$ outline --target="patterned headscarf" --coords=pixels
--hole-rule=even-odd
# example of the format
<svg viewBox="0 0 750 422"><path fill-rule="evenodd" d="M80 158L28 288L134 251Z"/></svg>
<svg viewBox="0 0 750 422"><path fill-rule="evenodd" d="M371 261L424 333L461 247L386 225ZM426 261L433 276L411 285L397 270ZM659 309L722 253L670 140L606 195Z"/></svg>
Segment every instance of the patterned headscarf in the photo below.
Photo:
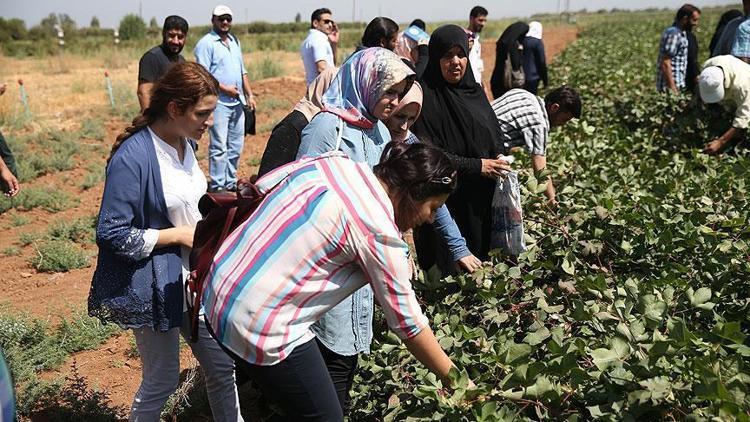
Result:
<svg viewBox="0 0 750 422"><path fill-rule="evenodd" d="M372 116L372 111L375 105L388 89L406 79L407 85L401 97L410 89L416 74L407 66L401 60L397 55L386 49L378 47L373 47L354 53L341 67L331 85L322 97L323 110L334 114L351 124L364 129L371 129L376 124L376 118Z"/></svg>

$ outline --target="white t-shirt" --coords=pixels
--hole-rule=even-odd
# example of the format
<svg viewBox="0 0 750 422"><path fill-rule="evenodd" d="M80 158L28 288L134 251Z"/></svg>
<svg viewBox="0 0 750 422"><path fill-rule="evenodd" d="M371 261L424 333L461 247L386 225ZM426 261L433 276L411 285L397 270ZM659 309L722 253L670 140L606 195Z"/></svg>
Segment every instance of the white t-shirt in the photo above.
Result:
<svg viewBox="0 0 750 422"><path fill-rule="evenodd" d="M480 38L479 34L475 33L475 39L472 48L469 53L469 61L471 65L472 71L475 77L476 82L481 85L482 83L482 74L484 67L483 61L481 57L481 45Z"/></svg>
<svg viewBox="0 0 750 422"><path fill-rule="evenodd" d="M302 43L300 49L301 55L305 70L306 78L306 82L308 85L318 76L317 67L317 61L326 60L328 66L335 66L332 48L326 34L316 29L310 29L308 35Z"/></svg>

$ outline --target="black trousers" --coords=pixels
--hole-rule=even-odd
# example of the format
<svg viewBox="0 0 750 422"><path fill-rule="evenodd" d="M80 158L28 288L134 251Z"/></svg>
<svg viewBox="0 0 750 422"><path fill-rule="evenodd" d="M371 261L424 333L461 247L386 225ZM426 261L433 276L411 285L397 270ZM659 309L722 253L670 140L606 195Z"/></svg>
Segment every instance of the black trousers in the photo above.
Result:
<svg viewBox="0 0 750 422"><path fill-rule="evenodd" d="M15 158L12 152L8 146L4 136L0 132L0 157L11 172L14 176L18 177L18 172L17 170ZM4 182L0 181L0 191L4 192L8 190L8 186Z"/></svg>
<svg viewBox="0 0 750 422"><path fill-rule="evenodd" d="M540 82L540 78L535 80L526 80L526 82L525 89L531 93L536 95L538 91L538 86Z"/></svg>

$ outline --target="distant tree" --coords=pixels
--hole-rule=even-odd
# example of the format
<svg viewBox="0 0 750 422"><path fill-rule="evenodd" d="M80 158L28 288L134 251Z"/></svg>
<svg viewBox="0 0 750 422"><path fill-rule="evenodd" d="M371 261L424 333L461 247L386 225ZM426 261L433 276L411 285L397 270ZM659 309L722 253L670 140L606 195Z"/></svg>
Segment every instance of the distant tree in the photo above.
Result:
<svg viewBox="0 0 750 422"><path fill-rule="evenodd" d="M100 23L99 19L95 16L92 17L92 18L89 26L92 28L100 28Z"/></svg>
<svg viewBox="0 0 750 422"><path fill-rule="evenodd" d="M52 36L57 36L58 27L62 29L67 37L74 34L77 28L76 22L67 14L60 14L50 13L48 16L42 19L39 25L40 29L47 35Z"/></svg>
<svg viewBox="0 0 750 422"><path fill-rule="evenodd" d="M66 36L73 35L76 29L77 29L77 25L75 21L67 14L58 14L58 22L62 28L66 35Z"/></svg>
<svg viewBox="0 0 750 422"><path fill-rule="evenodd" d="M20 40L26 38L28 32L26 28L25 23L23 20L15 18L9 19L7 20L1 17L0 18L0 41Z"/></svg>
<svg viewBox="0 0 750 422"><path fill-rule="evenodd" d="M152 17L149 23L149 28L152 29L159 29L159 25L155 17Z"/></svg>
<svg viewBox="0 0 750 422"><path fill-rule="evenodd" d="M295 16L294 20L296 24L301 22L301 14L298 12Z"/></svg>
<svg viewBox="0 0 750 422"><path fill-rule="evenodd" d="M123 40L136 39L144 37L147 29L145 23L141 17L135 14L128 14L120 21L119 28L119 37Z"/></svg>

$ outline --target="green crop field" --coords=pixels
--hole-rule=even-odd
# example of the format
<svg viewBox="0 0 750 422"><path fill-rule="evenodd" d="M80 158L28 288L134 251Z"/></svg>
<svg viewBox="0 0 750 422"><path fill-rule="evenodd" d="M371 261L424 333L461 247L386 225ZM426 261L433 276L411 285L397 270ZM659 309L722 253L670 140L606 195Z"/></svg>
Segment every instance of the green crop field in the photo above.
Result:
<svg viewBox="0 0 750 422"><path fill-rule="evenodd" d="M544 206L543 187L532 174L526 172L523 209L530 248L514 263L502 258L473 276L438 281L428 276L417 289L442 346L463 370L454 374L462 387L448 391L390 335L379 335L355 382L352 420L591 420L634 420L749 420L750 352L748 345L748 284L750 269L748 254L748 155L745 149L717 158L700 154L700 146L727 128L732 115L700 104L688 96L666 97L655 92L655 63L660 33L670 23L670 16L622 15L594 19L550 69L554 84L565 83L580 89L584 102L584 118L553 135L547 159L562 202L557 211ZM704 15L700 40L705 49L718 13ZM470 378L478 388L465 389Z"/></svg>

